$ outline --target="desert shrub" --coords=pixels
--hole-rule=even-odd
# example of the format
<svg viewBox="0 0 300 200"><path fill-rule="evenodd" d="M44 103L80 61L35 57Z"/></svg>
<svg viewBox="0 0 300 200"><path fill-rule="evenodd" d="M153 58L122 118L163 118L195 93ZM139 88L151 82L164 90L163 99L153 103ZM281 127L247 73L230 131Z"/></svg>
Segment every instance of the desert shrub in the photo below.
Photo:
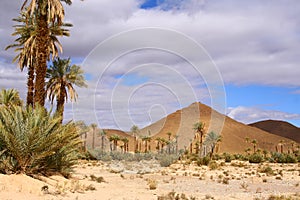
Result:
<svg viewBox="0 0 300 200"><path fill-rule="evenodd" d="M223 155L225 162L231 162L234 158L231 154L227 153L223 153Z"/></svg>
<svg viewBox="0 0 300 200"><path fill-rule="evenodd" d="M174 163L174 162L178 160L178 156L177 155L161 154L159 155L157 155L156 158L159 162L162 167L167 167Z"/></svg>
<svg viewBox="0 0 300 200"><path fill-rule="evenodd" d="M214 154L212 157L212 160L218 160L222 159L222 156L218 154Z"/></svg>
<svg viewBox="0 0 300 200"><path fill-rule="evenodd" d="M207 165L205 166L209 165L210 161L210 158L208 156L204 156L206 157L203 157L197 160L197 164L198 166L205 165Z"/></svg>
<svg viewBox="0 0 300 200"><path fill-rule="evenodd" d="M101 177L98 177L92 174L93 175L90 175L91 180L94 181L98 182L99 183L106 182L104 178L100 176Z"/></svg>
<svg viewBox="0 0 300 200"><path fill-rule="evenodd" d="M211 161L211 163L210 161L208 165L210 170L215 170L219 168L219 166L217 162L215 161Z"/></svg>
<svg viewBox="0 0 300 200"><path fill-rule="evenodd" d="M150 160L154 158L153 154L151 153L146 153L142 154L143 156L143 160Z"/></svg>
<svg viewBox="0 0 300 200"><path fill-rule="evenodd" d="M154 190L157 189L157 185L158 185L157 181L154 179L149 179L147 180L148 184L150 190Z"/></svg>
<svg viewBox="0 0 300 200"><path fill-rule="evenodd" d="M249 157L249 162L252 163L259 163L263 162L263 155L262 155L258 153L253 153L255 154L251 154Z"/></svg>
<svg viewBox="0 0 300 200"><path fill-rule="evenodd" d="M275 152L271 154L270 162L285 163L285 156L283 154L276 152Z"/></svg>
<svg viewBox="0 0 300 200"><path fill-rule="evenodd" d="M107 154L104 155L99 159L105 162L108 162L112 160L111 156Z"/></svg>
<svg viewBox="0 0 300 200"><path fill-rule="evenodd" d="M296 156L292 154L286 154L285 157L286 163L297 163L298 160Z"/></svg>
<svg viewBox="0 0 300 200"><path fill-rule="evenodd" d="M199 159L199 155L192 153L194 154L190 154L186 157L190 160L193 161L198 161Z"/></svg>
<svg viewBox="0 0 300 200"><path fill-rule="evenodd" d="M260 168L257 170L259 173L264 173L269 176L272 175L274 175L274 173L273 169L269 166L264 166L266 167Z"/></svg>
<svg viewBox="0 0 300 200"><path fill-rule="evenodd" d="M24 173L29 175L38 173L47 174L54 172L58 172L64 175L68 175L72 167L77 162L78 156L79 146L81 142L79 138L75 124L70 122L64 125L61 124L61 118L53 116L43 108L39 107L33 109L30 107L26 109L21 107L16 106L6 107L5 106L0 108L0 153L0 172L5 173Z"/></svg>
<svg viewBox="0 0 300 200"><path fill-rule="evenodd" d="M245 156L241 154L234 154L233 156L235 160L245 161L249 159Z"/></svg>
<svg viewBox="0 0 300 200"><path fill-rule="evenodd" d="M298 159L297 158L295 155L291 154L284 154L276 152L274 153L272 153L271 158L269 160L270 162L283 163L296 163Z"/></svg>

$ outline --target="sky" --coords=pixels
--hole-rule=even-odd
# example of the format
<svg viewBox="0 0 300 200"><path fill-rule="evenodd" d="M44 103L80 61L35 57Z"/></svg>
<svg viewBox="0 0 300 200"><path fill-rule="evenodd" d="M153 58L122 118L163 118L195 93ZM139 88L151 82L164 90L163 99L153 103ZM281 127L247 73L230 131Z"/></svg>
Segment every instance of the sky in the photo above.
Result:
<svg viewBox="0 0 300 200"><path fill-rule="evenodd" d="M250 1L230 0L125 0L74 0L72 6L65 6L65 21L73 24L70 38L60 38L64 50L60 57L71 57L73 64L81 65L86 74L88 89L76 88L80 99L75 103L66 103L65 120L84 120L88 123L97 123L100 127L127 130L134 124L143 127L156 121L177 110L199 101L204 103L240 122L247 123L270 119L287 121L300 127L300 65L300 17L300 0L254 0ZM12 50L4 51L5 47L13 42L16 38L11 36L15 24L11 19L18 16L23 0L1 0L0 5L0 88L17 88L25 100L26 93L26 69L22 73L12 60L16 53Z"/></svg>

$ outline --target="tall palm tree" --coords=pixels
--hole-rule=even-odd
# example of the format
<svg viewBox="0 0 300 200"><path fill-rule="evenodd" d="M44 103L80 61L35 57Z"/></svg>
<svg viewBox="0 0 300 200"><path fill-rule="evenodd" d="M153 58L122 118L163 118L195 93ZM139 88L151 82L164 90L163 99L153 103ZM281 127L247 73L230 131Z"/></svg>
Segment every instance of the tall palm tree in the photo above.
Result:
<svg viewBox="0 0 300 200"><path fill-rule="evenodd" d="M129 139L126 137L124 137L120 139L123 143L124 148L124 152L128 152L128 147Z"/></svg>
<svg viewBox="0 0 300 200"><path fill-rule="evenodd" d="M116 151L117 150L118 142L119 140L120 142L120 137L117 135L111 135L109 138L110 141L113 142L113 150Z"/></svg>
<svg viewBox="0 0 300 200"><path fill-rule="evenodd" d="M168 138L168 144L169 142L168 147L168 152L170 155L171 151L171 139L172 133L171 132L167 132Z"/></svg>
<svg viewBox="0 0 300 200"><path fill-rule="evenodd" d="M196 122L198 123L195 123L193 128L196 132L195 138L197 138L195 139L199 138L200 148L200 155L201 157L202 153L203 140L205 132L204 130L205 124L201 122Z"/></svg>
<svg viewBox="0 0 300 200"><path fill-rule="evenodd" d="M50 39L51 35L49 25L56 23L59 25L63 25L64 15L64 10L63 6L61 2L62 1L70 5L72 1L71 0L24 0L21 10L25 11L27 17L35 17L37 26L36 41L34 45L35 49L36 59L35 71L36 75L34 94L34 102L39 105L44 106L46 94L45 87L45 82L47 67L47 62L50 58L51 51L49 51Z"/></svg>
<svg viewBox="0 0 300 200"><path fill-rule="evenodd" d="M158 143L157 144L156 148L158 153L160 153L160 149L161 139L162 138L158 137L154 140Z"/></svg>
<svg viewBox="0 0 300 200"><path fill-rule="evenodd" d="M92 128L92 148L94 151L95 147L95 138L97 126L97 124L93 123L89 126Z"/></svg>
<svg viewBox="0 0 300 200"><path fill-rule="evenodd" d="M151 142L151 137L149 136L144 136L142 139L143 142L144 140L145 144L144 153L145 153L149 152L147 151L150 150L150 146L149 148L150 144L149 143ZM148 145L149 144L149 147Z"/></svg>
<svg viewBox="0 0 300 200"><path fill-rule="evenodd" d="M221 136L212 131L213 132L208 133L207 137L206 138L204 143L207 145L210 145L211 147L210 159L211 159L219 142L221 142Z"/></svg>
<svg viewBox="0 0 300 200"><path fill-rule="evenodd" d="M101 140L101 148L102 154L104 151L104 144L105 138L107 134L105 130L101 130L100 132Z"/></svg>
<svg viewBox="0 0 300 200"><path fill-rule="evenodd" d="M73 86L83 87L87 87L83 74L83 70L81 70L80 66L74 65L70 66L70 59L62 59L58 58L53 61L53 63L47 71L47 78L48 80L46 84L48 93L48 97L52 104L55 98L56 98L57 105L56 112L63 118L64 107L65 101L66 103L69 95L70 101L76 101L78 95L77 94Z"/></svg>
<svg viewBox="0 0 300 200"><path fill-rule="evenodd" d="M86 151L87 151L87 133L89 130L88 126L86 125L84 121L79 121L75 123L77 130L78 128L77 132L78 132L80 137L83 141L83 150Z"/></svg>
<svg viewBox="0 0 300 200"><path fill-rule="evenodd" d="M12 62L18 61L19 68L23 71L26 66L28 68L28 72L27 87L28 87L27 94L27 105L33 106L34 102L34 94L35 66L37 63L36 58L38 57L36 44L37 42L37 36L38 28L37 23L36 16L32 16L28 17L25 12L21 12L20 16L12 20L18 23L15 27L15 32L11 35L19 37L15 41L15 43L6 47L6 49L15 48L15 52L19 52ZM62 46L58 40L56 36L69 36L69 30L65 28L73 25L66 23L60 24L56 22L49 26L50 35L49 40L48 51L52 54L52 58L58 56L58 51L62 52Z"/></svg>
<svg viewBox="0 0 300 200"><path fill-rule="evenodd" d="M168 142L165 138L161 138L160 143L161 141L161 153L164 153L164 147Z"/></svg>
<svg viewBox="0 0 300 200"><path fill-rule="evenodd" d="M22 100L20 99L19 92L15 89L2 89L0 93L0 105L8 106L9 107L14 105L19 106L23 105L22 104Z"/></svg>
<svg viewBox="0 0 300 200"><path fill-rule="evenodd" d="M134 150L135 152L138 151L138 137L139 129L137 125L133 125L130 130L131 130L132 135L134 138Z"/></svg>

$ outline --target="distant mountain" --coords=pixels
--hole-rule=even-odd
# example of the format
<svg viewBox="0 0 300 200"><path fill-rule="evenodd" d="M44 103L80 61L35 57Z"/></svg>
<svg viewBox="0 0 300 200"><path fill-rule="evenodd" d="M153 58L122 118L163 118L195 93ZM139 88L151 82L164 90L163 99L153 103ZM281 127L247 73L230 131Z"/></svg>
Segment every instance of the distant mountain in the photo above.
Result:
<svg viewBox="0 0 300 200"><path fill-rule="evenodd" d="M286 138L260 129L253 126L249 126L234 120L229 117L219 113L208 106L200 103L194 103L187 107L170 114L164 118L140 130L139 137L140 138L151 135L150 148L152 151L156 151L157 142L155 139L159 137L168 140L168 132L172 133L171 137L172 141L177 135L178 139L178 145L179 149L188 148L189 145L194 138L195 131L193 130L193 126L195 123L200 121L205 123L205 132L213 131L218 133L218 129L222 137L222 141L219 148L219 153L225 152L234 153L243 153L246 148L252 148L251 144L246 142L245 138L254 139L257 141L257 147L271 151L275 151L276 147L281 140L285 140L287 144L291 143L293 141ZM134 141L134 137L123 131L107 129L106 149L109 149L109 143L108 138L113 135L119 135L119 137L127 137L129 140L129 151L134 151L136 144ZM99 134L96 134L95 145L99 148L100 143L101 143ZM92 135L90 131L87 138L87 142L88 146L91 146L92 139ZM144 151L144 143L140 139L139 144L142 146L140 151ZM121 140L118 144L122 145Z"/></svg>
<svg viewBox="0 0 300 200"><path fill-rule="evenodd" d="M293 125L289 123L284 121L272 120L264 120L266 121L261 121L254 123L248 125L259 128L263 130L279 136L281 136L295 141L299 143L300 143L300 128Z"/></svg>
<svg viewBox="0 0 300 200"><path fill-rule="evenodd" d="M143 135L147 135L149 131L153 135L154 139L158 137L168 138L167 133L170 132L174 135L178 135L179 148L185 148L190 142L190 140L194 135L193 125L199 121L204 122L206 126L205 128L207 132L218 130L218 126L222 125L222 119L224 119L224 125L220 134L222 135L222 141L220 147L219 152L242 153L244 152L246 148L252 148L251 144L245 142L245 138L256 139L258 144L258 148L275 151L275 147L279 142L279 141L284 139L288 142L285 138L267 132L255 127L249 126L234 120L229 117L219 113L208 106L200 103L194 103L189 106L173 113L149 126L142 129L141 132ZM211 119L213 123L210 124Z"/></svg>

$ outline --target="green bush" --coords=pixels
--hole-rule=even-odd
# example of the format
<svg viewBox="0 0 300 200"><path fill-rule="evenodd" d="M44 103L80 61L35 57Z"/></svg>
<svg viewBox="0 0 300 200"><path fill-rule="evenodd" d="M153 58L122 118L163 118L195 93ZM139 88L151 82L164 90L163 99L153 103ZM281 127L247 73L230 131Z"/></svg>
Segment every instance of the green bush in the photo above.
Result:
<svg viewBox="0 0 300 200"><path fill-rule="evenodd" d="M253 153L255 154L251 154L249 157L249 162L252 163L259 163L263 162L264 158L263 160L263 155L262 155L258 153Z"/></svg>
<svg viewBox="0 0 300 200"><path fill-rule="evenodd" d="M230 162L234 159L232 155L228 153L224 153L223 156L225 160L225 162Z"/></svg>
<svg viewBox="0 0 300 200"><path fill-rule="evenodd" d="M285 155L286 159L285 157L286 161L286 163L297 163L298 160L296 156L292 154L287 154Z"/></svg>
<svg viewBox="0 0 300 200"><path fill-rule="evenodd" d="M207 156L202 158L201 158L197 160L197 165L199 166L204 165L208 166L210 162L210 158Z"/></svg>
<svg viewBox="0 0 300 200"><path fill-rule="evenodd" d="M212 158L212 160L218 160L222 159L222 156L218 154L214 154Z"/></svg>
<svg viewBox="0 0 300 200"><path fill-rule="evenodd" d="M269 176L272 175L274 175L274 171L273 170L270 166L267 166L265 167L257 170L259 171L257 172L264 173Z"/></svg>
<svg viewBox="0 0 300 200"><path fill-rule="evenodd" d="M281 163L285 163L286 162L284 154L283 154L276 152L274 153L272 153L271 158L269 160L270 162Z"/></svg>
<svg viewBox="0 0 300 200"><path fill-rule="evenodd" d="M298 159L295 155L291 154L283 154L279 153L275 152L277 153L272 153L271 158L269 160L270 162L283 163L297 163Z"/></svg>
<svg viewBox="0 0 300 200"><path fill-rule="evenodd" d="M241 154L234 154L233 156L235 160L245 161L249 159L248 158Z"/></svg>
<svg viewBox="0 0 300 200"><path fill-rule="evenodd" d="M41 173L46 175L53 172L56 173L58 172L64 175L68 175L73 165L76 164L79 154L78 152L81 141L78 136L77 130L75 124L70 122L64 125L61 124L61 118L54 117L43 108L37 107L35 109L29 108L25 109L21 107L15 106L8 107L2 106L0 110L0 173L17 173L34 174Z"/></svg>
<svg viewBox="0 0 300 200"><path fill-rule="evenodd" d="M159 154L156 158L159 162L162 167L167 167L174 163L174 162L178 160L178 156L177 155L161 154L160 156Z"/></svg>

